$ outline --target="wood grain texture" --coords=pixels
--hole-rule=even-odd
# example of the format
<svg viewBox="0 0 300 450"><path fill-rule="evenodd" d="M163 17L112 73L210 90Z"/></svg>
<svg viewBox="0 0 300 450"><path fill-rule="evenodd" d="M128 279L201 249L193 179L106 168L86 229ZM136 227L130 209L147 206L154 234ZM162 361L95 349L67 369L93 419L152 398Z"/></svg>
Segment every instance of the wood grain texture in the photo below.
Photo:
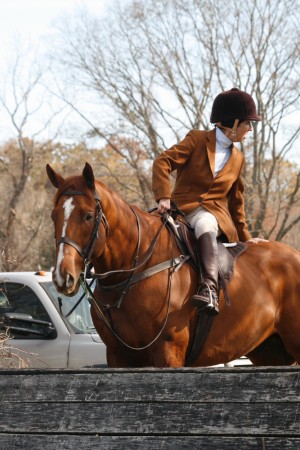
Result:
<svg viewBox="0 0 300 450"><path fill-rule="evenodd" d="M230 402L300 402L300 370L295 368L287 368L275 371L239 370L226 369L208 373L205 369L197 369L188 372L176 371L152 371L112 372L103 368L96 372L66 372L34 373L36 372L2 374L0 370L0 401L21 403L46 401L73 402L116 402L147 401L156 402L210 402L222 403L230 399Z"/></svg>
<svg viewBox="0 0 300 450"><path fill-rule="evenodd" d="M0 449L71 449L75 448L136 449L225 449L300 450L300 367L267 368L259 370L258 368L241 368L157 370L149 369L113 370L109 369L87 370L0 370L0 383L1 418L0 423Z"/></svg>
<svg viewBox="0 0 300 450"><path fill-rule="evenodd" d="M237 404L228 402L224 403L153 403L149 402L113 403L106 402L102 403L41 403L27 403L21 406L17 404L7 404L1 412L0 432L5 432L80 433L123 434L142 434L147 435L155 433L163 435L167 434L204 435L212 434L223 435L288 435L300 435L300 404L274 403Z"/></svg>
<svg viewBox="0 0 300 450"><path fill-rule="evenodd" d="M211 437L201 436L194 437L188 436L169 436L165 437L157 436L94 436L62 435L58 436L46 435L0 435L0 446L1 450L21 449L42 450L72 450L77 449L100 450L172 450L176 449L185 450L197 449L202 450L265 450L299 450L300 446L300 439L280 437L273 438L257 437L221 437L215 436Z"/></svg>

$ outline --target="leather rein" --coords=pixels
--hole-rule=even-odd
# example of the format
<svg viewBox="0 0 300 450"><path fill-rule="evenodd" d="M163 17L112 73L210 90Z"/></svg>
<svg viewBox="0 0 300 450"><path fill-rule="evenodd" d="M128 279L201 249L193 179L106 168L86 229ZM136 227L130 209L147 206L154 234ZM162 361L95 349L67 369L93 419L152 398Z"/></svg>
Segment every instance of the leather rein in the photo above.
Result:
<svg viewBox="0 0 300 450"><path fill-rule="evenodd" d="M124 345L128 348L135 350L143 350L151 346L159 337L165 328L169 315L171 291L171 276L175 272L190 258L190 255L181 255L158 264L138 273L135 272L145 265L152 255L160 235L168 219L168 215L162 215L162 223L140 262L139 255L141 239L141 230L140 221L138 215L133 207L129 205L135 216L138 232L138 238L132 268L115 270L99 274L90 272L88 277L95 279L100 290L113 291L120 291L120 296L114 304L101 304L102 308L98 305L90 286L87 282L87 277L88 269L91 264L91 259L96 241L99 237L98 232L100 224L103 223L106 231L106 238L109 234L109 223L103 211L100 198L95 189L94 196L96 203L96 213L94 225L90 241L87 247L82 249L77 243L67 237L63 237L58 241L57 246L62 243L67 244L75 248L84 261L84 272L79 281L89 302L93 305L98 312L113 335ZM161 329L155 338L149 343L142 347L133 347L123 341L120 337L114 330L112 326L103 313L102 307L105 311L115 307L119 309L125 296L132 285L138 282L167 269L171 269L168 285L168 305L165 319ZM125 280L114 284L105 285L102 281L114 275L129 275ZM87 195L83 192L74 190L68 190L60 194L69 196L78 195ZM80 303L79 300L69 313L64 317L68 317ZM84 296L79 299L82 300Z"/></svg>

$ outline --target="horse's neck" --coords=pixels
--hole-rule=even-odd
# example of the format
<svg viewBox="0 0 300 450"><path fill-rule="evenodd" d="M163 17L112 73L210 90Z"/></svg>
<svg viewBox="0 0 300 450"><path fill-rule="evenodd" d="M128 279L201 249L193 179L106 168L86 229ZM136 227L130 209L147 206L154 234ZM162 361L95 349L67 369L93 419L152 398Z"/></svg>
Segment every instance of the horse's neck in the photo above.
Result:
<svg viewBox="0 0 300 450"><path fill-rule="evenodd" d="M104 250L102 254L94 264L98 271L106 271L132 268L134 263L134 259L137 255L137 249L139 254L139 262L151 244L161 226L161 220L142 211L140 209L130 205L126 202L116 193L106 189L103 193L103 210L106 216L108 222L109 228L108 236L106 240ZM165 252L163 248L168 246L167 240L163 239L159 247L161 253ZM161 246L162 242L166 244Z"/></svg>
<svg viewBox="0 0 300 450"><path fill-rule="evenodd" d="M123 267L127 268L132 264L135 253L138 240L138 229L137 220L133 210L127 203L120 198L116 197L111 199L105 207L104 211L107 218L109 229L108 235L103 253L99 261L103 269L108 270L120 269L118 268Z"/></svg>

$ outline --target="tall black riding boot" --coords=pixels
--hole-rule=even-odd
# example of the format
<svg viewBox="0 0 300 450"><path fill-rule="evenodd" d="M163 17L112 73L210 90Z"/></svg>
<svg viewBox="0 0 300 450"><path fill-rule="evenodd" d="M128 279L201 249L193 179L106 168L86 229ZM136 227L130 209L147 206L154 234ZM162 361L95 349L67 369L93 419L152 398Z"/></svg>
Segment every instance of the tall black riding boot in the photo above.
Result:
<svg viewBox="0 0 300 450"><path fill-rule="evenodd" d="M199 247L200 262L202 265L204 282L200 284L197 294L191 297L192 304L196 307L197 311L200 312L205 311L213 315L219 313L218 302L218 250L216 236L214 233L208 232L200 236L197 240Z"/></svg>

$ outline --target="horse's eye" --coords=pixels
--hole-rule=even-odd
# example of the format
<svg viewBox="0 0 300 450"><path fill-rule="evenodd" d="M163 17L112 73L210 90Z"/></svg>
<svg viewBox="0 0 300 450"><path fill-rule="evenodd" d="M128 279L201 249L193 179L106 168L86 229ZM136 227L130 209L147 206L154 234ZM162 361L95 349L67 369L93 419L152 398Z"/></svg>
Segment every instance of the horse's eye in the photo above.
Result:
<svg viewBox="0 0 300 450"><path fill-rule="evenodd" d="M92 212L88 212L85 216L85 221L89 222L93 220L93 214Z"/></svg>

